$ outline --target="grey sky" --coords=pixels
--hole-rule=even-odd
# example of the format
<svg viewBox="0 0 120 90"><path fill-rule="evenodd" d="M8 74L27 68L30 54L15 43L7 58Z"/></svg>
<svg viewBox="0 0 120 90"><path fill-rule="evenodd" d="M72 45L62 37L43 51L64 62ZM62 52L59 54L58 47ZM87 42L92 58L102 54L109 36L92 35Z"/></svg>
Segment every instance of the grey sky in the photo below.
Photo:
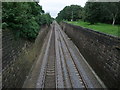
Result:
<svg viewBox="0 0 120 90"><path fill-rule="evenodd" d="M75 5L81 5L83 8L86 2L87 1L89 0L40 0L39 4L42 5L43 10L45 10L45 12L50 13L51 16L55 18L59 12L61 10L66 6L74 4Z"/></svg>

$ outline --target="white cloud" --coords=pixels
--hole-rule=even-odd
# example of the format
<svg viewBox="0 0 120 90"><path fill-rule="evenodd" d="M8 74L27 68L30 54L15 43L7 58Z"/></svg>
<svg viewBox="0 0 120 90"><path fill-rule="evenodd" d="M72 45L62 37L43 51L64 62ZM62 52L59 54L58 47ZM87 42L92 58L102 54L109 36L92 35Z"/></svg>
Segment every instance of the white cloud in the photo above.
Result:
<svg viewBox="0 0 120 90"><path fill-rule="evenodd" d="M89 1L87 0L40 0L39 4L42 6L43 10L45 10L45 12L49 12L51 16L55 18L59 12L60 11L66 6L74 4L75 5L82 5L80 6L84 7L86 1Z"/></svg>

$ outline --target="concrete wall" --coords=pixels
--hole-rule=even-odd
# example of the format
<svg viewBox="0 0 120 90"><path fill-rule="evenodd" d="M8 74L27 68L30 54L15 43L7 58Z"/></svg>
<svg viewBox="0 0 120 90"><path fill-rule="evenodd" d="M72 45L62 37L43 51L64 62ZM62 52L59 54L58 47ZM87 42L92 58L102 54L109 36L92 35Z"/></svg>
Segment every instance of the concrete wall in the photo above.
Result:
<svg viewBox="0 0 120 90"><path fill-rule="evenodd" d="M88 29L87 29L77 26L65 23L61 23L61 26L62 28L65 32L73 41L79 49L80 51L87 61L106 85L107 87L114 88L112 87L120 88L120 38L114 37L101 33Z"/></svg>
<svg viewBox="0 0 120 90"><path fill-rule="evenodd" d="M21 88L24 83L25 79L26 79L28 74L31 69L31 68L37 57L40 53L41 48L44 41L44 39L48 31L48 27L46 26L41 29L39 34L35 42L31 42L23 39L19 39L15 40L14 37L13 33L9 30L3 30L2 33L2 87L5 88Z"/></svg>

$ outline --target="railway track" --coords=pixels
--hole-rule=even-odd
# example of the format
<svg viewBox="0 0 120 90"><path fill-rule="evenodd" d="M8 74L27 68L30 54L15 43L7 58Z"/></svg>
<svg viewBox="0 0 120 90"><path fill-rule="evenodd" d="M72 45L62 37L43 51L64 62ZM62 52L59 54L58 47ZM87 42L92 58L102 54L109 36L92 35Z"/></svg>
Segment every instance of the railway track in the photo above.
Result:
<svg viewBox="0 0 120 90"><path fill-rule="evenodd" d="M49 32L49 36L44 55L43 54L42 63L40 68L40 72L38 78L36 82L36 87L33 88L80 88L84 89L91 88L105 88L105 86L102 82L97 76L92 69L84 59L73 43L69 39L66 34L62 31L59 25L54 21Z"/></svg>
<svg viewBox="0 0 120 90"><path fill-rule="evenodd" d="M65 60L66 66L62 68L66 68L68 70L69 74L68 73L69 76L68 77L70 78L71 82L71 87L74 88L87 88L87 87L80 74L78 69L77 68L76 63L75 65L74 60L70 53L69 49L63 36L62 37L62 32L60 30L60 28L57 32L59 33L59 37L60 41L59 43L61 47L59 48L61 48L61 52L65 53L62 55L65 55Z"/></svg>

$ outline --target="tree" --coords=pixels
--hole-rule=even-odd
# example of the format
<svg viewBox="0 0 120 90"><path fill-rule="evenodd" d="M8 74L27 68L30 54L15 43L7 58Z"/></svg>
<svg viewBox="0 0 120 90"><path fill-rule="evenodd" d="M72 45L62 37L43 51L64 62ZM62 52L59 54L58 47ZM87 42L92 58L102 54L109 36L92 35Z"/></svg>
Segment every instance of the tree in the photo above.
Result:
<svg viewBox="0 0 120 90"><path fill-rule="evenodd" d="M102 17L101 12L101 3L95 2L87 2L84 8L85 12L84 13L84 20L90 22L90 24L94 24L98 22L99 22L101 15Z"/></svg>
<svg viewBox="0 0 120 90"><path fill-rule="evenodd" d="M5 29L9 29L14 32L16 38L22 37L30 39L35 39L37 36L40 29L40 27L43 23L43 21L41 19L45 17L46 22L45 20L44 24L50 24L51 20L51 16L48 14L44 14L44 11L43 11L41 6L37 5L39 4L35 2L3 2L2 5L2 28Z"/></svg>
<svg viewBox="0 0 120 90"><path fill-rule="evenodd" d="M50 25L52 22L52 18L49 13L45 13L47 14L42 14L40 19L41 25L46 25L44 24Z"/></svg>
<svg viewBox="0 0 120 90"><path fill-rule="evenodd" d="M81 15L80 15L82 11L82 7L78 5L70 5L72 6L67 6L62 10L58 13L58 15L56 19L59 21L60 20L70 20L68 21L72 20L75 21L79 19L81 19Z"/></svg>
<svg viewBox="0 0 120 90"><path fill-rule="evenodd" d="M120 21L117 19L119 19L120 9L120 2L87 2L84 8L83 17L81 17L85 20L83 21L87 21L91 23L92 24L94 24L98 22L107 23L111 23L111 21L113 26L115 23L115 22L119 23Z"/></svg>
<svg viewBox="0 0 120 90"><path fill-rule="evenodd" d="M112 25L114 25L118 16L118 15L120 11L120 2L107 2L109 3L104 3L104 7L105 11L109 14L111 20L112 17Z"/></svg>

